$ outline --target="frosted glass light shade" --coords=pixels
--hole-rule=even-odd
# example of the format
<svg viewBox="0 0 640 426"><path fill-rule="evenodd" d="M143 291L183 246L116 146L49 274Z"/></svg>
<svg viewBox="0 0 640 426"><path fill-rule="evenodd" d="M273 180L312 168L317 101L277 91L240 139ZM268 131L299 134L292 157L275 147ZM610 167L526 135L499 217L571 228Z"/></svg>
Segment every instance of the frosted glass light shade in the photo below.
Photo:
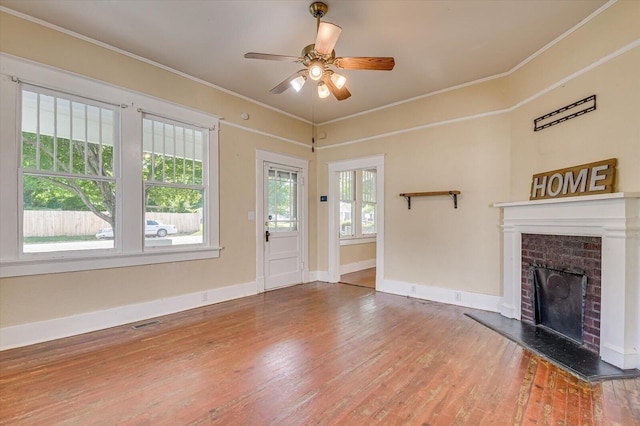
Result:
<svg viewBox="0 0 640 426"><path fill-rule="evenodd" d="M291 86L297 93L301 90L304 85L307 79L303 76L299 76L289 82Z"/></svg>
<svg viewBox="0 0 640 426"><path fill-rule="evenodd" d="M346 82L346 78L342 75L335 73L334 72L331 76L331 80L338 89L340 89L344 86Z"/></svg>
<svg viewBox="0 0 640 426"><path fill-rule="evenodd" d="M329 88L327 86L324 82L320 82L319 84L318 82L318 96L321 98L325 98L329 96L330 94Z"/></svg>

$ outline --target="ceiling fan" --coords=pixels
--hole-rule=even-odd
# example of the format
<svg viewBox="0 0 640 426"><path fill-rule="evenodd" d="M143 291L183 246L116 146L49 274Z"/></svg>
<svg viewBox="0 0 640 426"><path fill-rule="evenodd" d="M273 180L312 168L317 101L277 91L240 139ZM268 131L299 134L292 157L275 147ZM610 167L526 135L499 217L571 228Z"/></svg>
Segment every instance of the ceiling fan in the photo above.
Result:
<svg viewBox="0 0 640 426"><path fill-rule="evenodd" d="M317 35L315 43L307 46L303 49L300 57L250 52L245 54L244 58L283 61L300 62L306 67L294 73L272 89L270 93L279 94L291 87L297 92L301 90L308 78L317 82L318 94L320 98L325 98L332 94L340 101L348 98L352 95L345 86L346 78L332 70L331 66L342 69L377 70L392 70L395 64L394 57L335 57L334 47L342 30L340 26L327 22L321 22L321 18L325 16L328 10L328 6L321 2L313 2L309 8L310 13L317 19Z"/></svg>

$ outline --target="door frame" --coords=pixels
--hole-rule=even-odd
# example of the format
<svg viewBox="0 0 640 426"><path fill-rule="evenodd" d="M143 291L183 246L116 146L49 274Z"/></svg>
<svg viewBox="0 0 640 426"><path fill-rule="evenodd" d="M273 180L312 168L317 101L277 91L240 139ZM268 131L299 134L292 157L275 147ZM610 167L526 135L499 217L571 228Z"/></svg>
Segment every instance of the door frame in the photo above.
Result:
<svg viewBox="0 0 640 426"><path fill-rule="evenodd" d="M329 203L328 232L328 281L335 284L340 280L339 266L340 260L339 217L339 193L338 180L339 172L361 169L376 169L376 175L376 248L376 290L383 290L384 264L384 160L385 155L377 155L363 158L337 161L328 163L329 195L328 199Z"/></svg>
<svg viewBox="0 0 640 426"><path fill-rule="evenodd" d="M301 258L303 263L302 274L302 283L309 282L308 235L308 177L309 161L300 158L258 149L256 151L256 207L255 220L256 230L256 272L257 292L262 294L265 290L264 262L264 162L280 164L285 166L297 168L301 170L302 183L299 182L298 186L300 193L299 231L301 236Z"/></svg>

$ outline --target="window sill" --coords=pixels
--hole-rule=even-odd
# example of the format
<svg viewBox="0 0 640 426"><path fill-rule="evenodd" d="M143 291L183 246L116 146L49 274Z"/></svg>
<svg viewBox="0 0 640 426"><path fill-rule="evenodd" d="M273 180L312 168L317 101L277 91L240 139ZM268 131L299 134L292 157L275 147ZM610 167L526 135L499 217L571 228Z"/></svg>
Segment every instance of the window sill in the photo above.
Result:
<svg viewBox="0 0 640 426"><path fill-rule="evenodd" d="M373 236L372 237L368 237L346 238L341 238L340 241L340 246L361 244L374 243L376 242L376 238L377 237Z"/></svg>
<svg viewBox="0 0 640 426"><path fill-rule="evenodd" d="M93 257L65 257L49 258L35 257L18 260L2 261L0 265L0 278L69 272L73 272L145 265L218 258L220 255L221 248L206 248L188 249L177 251L159 251L131 254L114 254L102 251L94 253Z"/></svg>

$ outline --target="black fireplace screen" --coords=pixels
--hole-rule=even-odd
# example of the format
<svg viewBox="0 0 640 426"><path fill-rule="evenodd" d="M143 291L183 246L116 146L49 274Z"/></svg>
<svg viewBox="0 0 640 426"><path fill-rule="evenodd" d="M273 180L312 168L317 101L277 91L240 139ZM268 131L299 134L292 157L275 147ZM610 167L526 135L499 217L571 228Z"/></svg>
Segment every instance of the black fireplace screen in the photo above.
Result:
<svg viewBox="0 0 640 426"><path fill-rule="evenodd" d="M584 271L572 269L558 269L536 264L532 266L532 272L534 284L534 307L536 324L540 324L583 344L583 329L587 282L587 278Z"/></svg>

